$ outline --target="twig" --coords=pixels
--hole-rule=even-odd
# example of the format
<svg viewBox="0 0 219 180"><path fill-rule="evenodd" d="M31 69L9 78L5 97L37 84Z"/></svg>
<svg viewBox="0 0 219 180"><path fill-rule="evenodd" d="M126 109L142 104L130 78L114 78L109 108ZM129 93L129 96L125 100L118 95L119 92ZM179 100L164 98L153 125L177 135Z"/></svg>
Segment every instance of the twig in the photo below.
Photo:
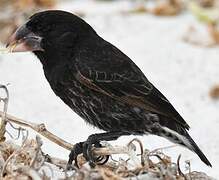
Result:
<svg viewBox="0 0 219 180"><path fill-rule="evenodd" d="M18 124L18 125L30 128L34 130L43 136L47 138L53 142L64 148L68 150L71 150L73 147L73 145L60 138L47 130L44 124L38 124L23 120L24 119L17 118L11 115L7 114L6 116L6 120L13 123ZM5 114L4 113L0 111L0 115L1 117Z"/></svg>
<svg viewBox="0 0 219 180"><path fill-rule="evenodd" d="M179 175L185 178L185 180L187 180L187 179L185 175L181 170L180 165L181 154L180 154L177 159L177 167Z"/></svg>
<svg viewBox="0 0 219 180"><path fill-rule="evenodd" d="M139 143L141 154L140 152L141 158L141 165L144 166L145 165L144 160L143 154L144 152L143 145L141 141L139 139L135 138L133 140L128 143L128 146L130 146L130 144L134 142L134 141L138 142L138 145Z"/></svg>
<svg viewBox="0 0 219 180"><path fill-rule="evenodd" d="M18 134L17 132L17 137L14 137L10 132L6 130L6 133L12 138L10 139L18 140L19 139L21 134L22 134L22 140L24 140L26 136L24 134L25 131L27 135L28 134L27 130L21 127L18 127L18 128L14 126L13 126L11 122L8 122L8 123L13 129L17 130Z"/></svg>
<svg viewBox="0 0 219 180"><path fill-rule="evenodd" d="M149 152L149 155L153 154L159 151L161 151L167 149L173 148L179 146L177 145L169 145L171 146L160 147L162 148L157 148Z"/></svg>
<svg viewBox="0 0 219 180"><path fill-rule="evenodd" d="M5 85L1 85L0 83L0 88L4 89L5 93L6 93L6 97L5 98L1 98L0 96L0 102L3 101L4 103L3 110L3 114L1 115L0 130L0 142L4 141L5 139L4 134L5 136L6 128L6 123L7 123L6 119L6 115L8 107L9 97L9 93L7 87Z"/></svg>
<svg viewBox="0 0 219 180"><path fill-rule="evenodd" d="M66 168L67 161L59 158L48 156L50 155L45 155L45 162L47 162L51 164L53 164L58 167L64 169Z"/></svg>
<svg viewBox="0 0 219 180"><path fill-rule="evenodd" d="M36 136L36 142L37 148L36 146L35 154L33 158L30 163L30 167L33 168L34 168L35 163L37 159L38 155L41 150L42 149L40 149L42 145L42 141L39 136ZM44 160L43 161L44 163Z"/></svg>
<svg viewBox="0 0 219 180"><path fill-rule="evenodd" d="M112 147L108 147L94 148L93 152L95 155L102 156L106 155L119 154L129 154L129 150L130 150L127 146L123 147L125 146L116 146Z"/></svg>

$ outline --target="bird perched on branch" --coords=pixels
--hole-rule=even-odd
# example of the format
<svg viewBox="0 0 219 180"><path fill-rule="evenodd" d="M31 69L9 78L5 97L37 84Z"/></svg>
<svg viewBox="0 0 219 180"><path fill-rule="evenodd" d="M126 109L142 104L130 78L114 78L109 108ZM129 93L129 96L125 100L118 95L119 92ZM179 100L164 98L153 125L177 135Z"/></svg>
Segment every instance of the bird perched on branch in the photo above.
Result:
<svg viewBox="0 0 219 180"><path fill-rule="evenodd" d="M42 64L46 78L55 94L61 98L68 106L88 123L105 131L104 133L94 134L90 135L87 140L76 144L72 150L69 157L69 166L74 159L76 162L78 154L83 153L84 157L93 165L98 161L98 158L94 157L91 150L93 146L100 147L100 142L114 140L123 135L137 135L152 134L167 138L171 141L186 147L197 154L206 165L211 166L211 164L187 132L190 127L160 91L153 86L133 61L126 55L117 48L99 36L92 27L83 20L75 15L67 12L54 10L36 13L11 36L8 43L7 47L13 47L12 52L27 51L32 51L39 59Z"/></svg>

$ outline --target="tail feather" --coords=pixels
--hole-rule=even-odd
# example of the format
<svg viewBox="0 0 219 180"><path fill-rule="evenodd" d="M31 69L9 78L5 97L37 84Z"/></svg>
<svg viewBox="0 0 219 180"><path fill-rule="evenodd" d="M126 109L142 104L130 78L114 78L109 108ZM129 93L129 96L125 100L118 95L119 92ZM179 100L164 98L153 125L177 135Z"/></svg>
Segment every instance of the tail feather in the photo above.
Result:
<svg viewBox="0 0 219 180"><path fill-rule="evenodd" d="M186 131L186 138L189 142L191 146L189 147L188 148L197 154L202 161L207 165L211 167L212 167L212 166L208 159L207 158L197 145L188 133Z"/></svg>
<svg viewBox="0 0 219 180"><path fill-rule="evenodd" d="M188 148L192 151L195 152L204 163L209 166L212 167L212 166L208 159L207 158L200 149L188 133L185 129L181 128L178 127L178 131L175 131L170 129L166 127L162 127L162 129L165 131L158 135L163 136L164 136L169 139L169 140L173 142L184 146Z"/></svg>

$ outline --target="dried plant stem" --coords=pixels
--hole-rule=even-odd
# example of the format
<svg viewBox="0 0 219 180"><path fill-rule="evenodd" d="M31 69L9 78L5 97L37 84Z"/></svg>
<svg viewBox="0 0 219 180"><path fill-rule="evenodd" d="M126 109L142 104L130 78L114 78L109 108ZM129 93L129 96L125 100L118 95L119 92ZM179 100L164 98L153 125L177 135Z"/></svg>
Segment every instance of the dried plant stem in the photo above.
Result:
<svg viewBox="0 0 219 180"><path fill-rule="evenodd" d="M6 97L5 98L1 98L0 96L0 103L2 100L4 104L3 108L3 112L0 119L0 142L1 142L5 140L5 135L4 137L6 130L6 125L7 121L6 120L6 115L8 106L9 98L9 93L6 86L5 85L1 85L0 83L0 88L4 89L5 93L6 93Z"/></svg>
<svg viewBox="0 0 219 180"><path fill-rule="evenodd" d="M130 150L128 146L116 146L112 147L106 147L98 148L94 148L93 152L95 155L102 156L106 155L119 154L129 154Z"/></svg>
<svg viewBox="0 0 219 180"><path fill-rule="evenodd" d="M51 164L53 164L58 167L64 169L66 168L67 161L56 157L52 157L48 155L46 155L45 163L46 162L47 162Z"/></svg>
<svg viewBox="0 0 219 180"><path fill-rule="evenodd" d="M71 150L73 147L73 145L67 142L59 137L48 131L43 123L42 124L38 124L27 121L26 121L22 119L17 118L11 115L7 114L6 116L6 120L13 123L18 124L18 125L30 128L37 132L43 136L47 138L53 142L64 148L68 150ZM0 111L0 116L3 117L4 115L4 113Z"/></svg>

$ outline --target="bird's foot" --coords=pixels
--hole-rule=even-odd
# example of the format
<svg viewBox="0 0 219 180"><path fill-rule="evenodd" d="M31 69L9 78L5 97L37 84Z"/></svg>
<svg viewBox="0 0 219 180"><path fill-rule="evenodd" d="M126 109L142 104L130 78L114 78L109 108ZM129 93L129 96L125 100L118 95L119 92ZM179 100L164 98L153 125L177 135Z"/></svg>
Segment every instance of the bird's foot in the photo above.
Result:
<svg viewBox="0 0 219 180"><path fill-rule="evenodd" d="M107 156L94 156L92 152L92 148L94 147L99 148L103 147L102 146L99 141L95 141L94 138L90 137L84 142L80 142L74 145L73 149L71 151L67 165L67 170L74 169L72 165L73 160L74 162L74 164L78 169L79 167L77 159L78 155L83 153L84 158L88 161L91 167L95 167L96 164L101 165L105 164L108 160L109 158L108 154Z"/></svg>
<svg viewBox="0 0 219 180"><path fill-rule="evenodd" d="M101 165L105 164L108 160L109 159L109 155L105 156L95 156L92 151L93 147L98 148L104 147L100 144L100 141L95 140L95 135L91 135L87 140L87 141L84 142L83 147L83 155L88 162L91 167L95 167L96 164Z"/></svg>
<svg viewBox="0 0 219 180"><path fill-rule="evenodd" d="M69 156L69 159L67 167L68 168L72 169L72 162L75 161L75 166L78 167L77 158L78 155L82 153L83 153L84 158L88 161L92 168L93 167L97 164L100 165L101 165L105 164L108 160L109 159L109 155L103 156L95 156L92 151L93 147L100 148L103 146L99 143L102 141L110 141L118 139L118 137L122 136L123 135L130 135L130 133L129 132L113 131L111 132L107 132L103 133L95 134L90 135L86 141L84 142L77 143L72 150Z"/></svg>

